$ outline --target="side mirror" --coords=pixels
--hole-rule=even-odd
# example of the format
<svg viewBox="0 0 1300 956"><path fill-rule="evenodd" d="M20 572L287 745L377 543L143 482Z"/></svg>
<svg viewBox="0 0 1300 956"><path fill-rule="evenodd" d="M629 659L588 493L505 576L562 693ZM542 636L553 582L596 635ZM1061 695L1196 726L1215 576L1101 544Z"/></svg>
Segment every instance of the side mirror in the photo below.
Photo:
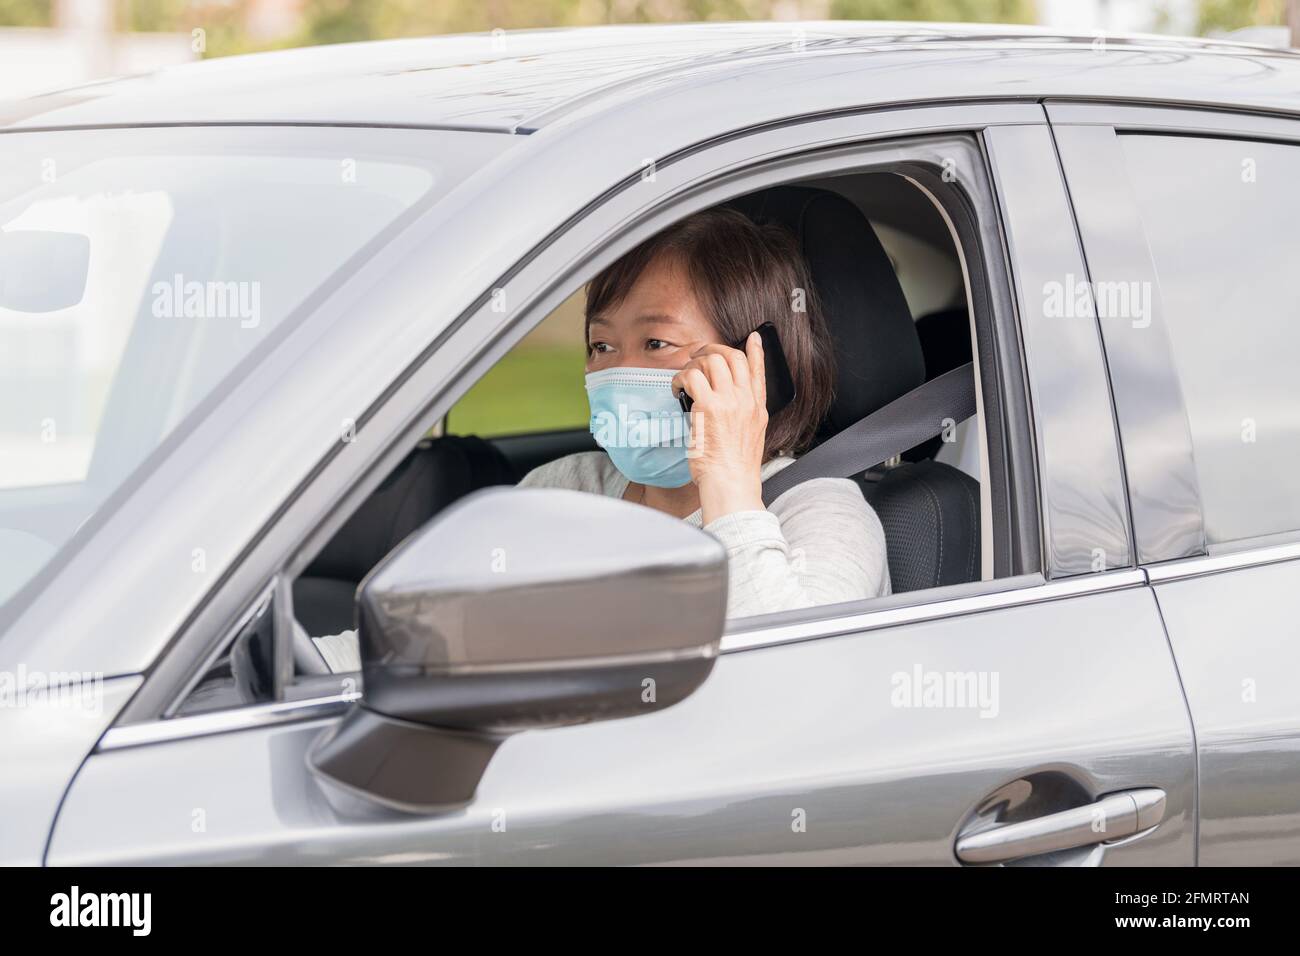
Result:
<svg viewBox="0 0 1300 956"><path fill-rule="evenodd" d="M32 230L0 230L0 307L25 313L47 313L71 307L79 303L84 296L89 270L90 241L87 236L74 233Z"/></svg>
<svg viewBox="0 0 1300 956"><path fill-rule="evenodd" d="M675 704L693 692L711 672L725 621L727 577L725 551L714 538L668 515L618 500L573 491L499 488L481 490L457 502L406 540L370 573L359 589L359 642L364 682L363 698L314 746L310 759L314 772L352 792L394 808L419 813L468 804L495 749L512 732L643 714Z"/></svg>

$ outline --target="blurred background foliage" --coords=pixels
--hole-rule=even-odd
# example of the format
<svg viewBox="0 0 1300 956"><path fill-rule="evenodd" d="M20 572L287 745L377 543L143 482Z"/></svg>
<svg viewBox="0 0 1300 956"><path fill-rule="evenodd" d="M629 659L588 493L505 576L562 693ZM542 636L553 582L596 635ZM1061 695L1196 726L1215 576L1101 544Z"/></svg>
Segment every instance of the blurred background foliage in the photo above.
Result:
<svg viewBox="0 0 1300 956"><path fill-rule="evenodd" d="M188 33L199 27L206 32L206 57L261 50L365 40L479 31L620 23L787 19L801 15L816 18L975 22L1034 23L1037 16L1034 0L703 0L114 0L117 29L133 31ZM1286 17L1286 0L1197 0L1197 33L1222 32L1250 26L1284 24ZM0 26L49 26L55 21L57 0L0 0Z"/></svg>
<svg viewBox="0 0 1300 956"><path fill-rule="evenodd" d="M833 19L856 19L955 22L1029 23L1035 22L1035 8L1033 0L832 0L829 13Z"/></svg>
<svg viewBox="0 0 1300 956"><path fill-rule="evenodd" d="M131 30L188 30L202 26L208 33L208 56L270 48L481 31L622 23L769 20L800 10L788 0L432 0L302 0L300 27L291 35L260 41L255 30L241 32L234 26L249 19L251 0L120 0L124 11L128 11ZM1033 22L1035 0L825 0L820 6L830 18L1002 22Z"/></svg>
<svg viewBox="0 0 1300 956"><path fill-rule="evenodd" d="M1280 26L1286 22L1286 0L1200 0L1198 6L1197 33L1203 35L1213 31L1225 32L1252 26Z"/></svg>
<svg viewBox="0 0 1300 956"><path fill-rule="evenodd" d="M50 25L53 17L52 0L0 0L0 26L12 26L33 27Z"/></svg>

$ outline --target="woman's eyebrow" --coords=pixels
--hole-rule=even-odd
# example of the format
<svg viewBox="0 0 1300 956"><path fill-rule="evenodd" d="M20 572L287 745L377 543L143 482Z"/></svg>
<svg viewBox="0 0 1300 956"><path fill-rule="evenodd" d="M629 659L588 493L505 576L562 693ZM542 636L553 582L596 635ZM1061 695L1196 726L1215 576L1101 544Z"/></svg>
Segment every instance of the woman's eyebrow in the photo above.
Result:
<svg viewBox="0 0 1300 956"><path fill-rule="evenodd" d="M658 324L683 325L687 324L677 316L665 313L646 313L636 317L633 321L637 325ZM608 327L612 324L609 319L599 316L592 316L587 323L589 328L597 326Z"/></svg>

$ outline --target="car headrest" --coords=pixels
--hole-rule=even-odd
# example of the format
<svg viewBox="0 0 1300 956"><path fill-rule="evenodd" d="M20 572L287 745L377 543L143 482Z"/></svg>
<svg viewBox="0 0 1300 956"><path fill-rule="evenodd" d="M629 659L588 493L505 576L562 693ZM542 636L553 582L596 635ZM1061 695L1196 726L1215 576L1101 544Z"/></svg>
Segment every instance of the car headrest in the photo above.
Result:
<svg viewBox="0 0 1300 956"><path fill-rule="evenodd" d="M777 222L793 232L805 257L835 346L836 384L833 404L819 430L817 441L830 437L923 383L926 374L918 333L893 267L870 223L854 204L838 194L822 189L783 185L751 194L725 204L760 222Z"/></svg>

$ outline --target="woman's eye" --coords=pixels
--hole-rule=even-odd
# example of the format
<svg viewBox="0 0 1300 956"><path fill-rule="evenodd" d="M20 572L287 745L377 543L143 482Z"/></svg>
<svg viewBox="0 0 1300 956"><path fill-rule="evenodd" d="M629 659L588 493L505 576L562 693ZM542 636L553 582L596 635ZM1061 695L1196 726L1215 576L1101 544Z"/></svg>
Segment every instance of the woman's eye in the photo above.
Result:
<svg viewBox="0 0 1300 956"><path fill-rule="evenodd" d="M599 342L589 343L588 349L589 353L602 353L608 351L609 347L607 343Z"/></svg>
<svg viewBox="0 0 1300 956"><path fill-rule="evenodd" d="M669 343L658 339L650 339L646 342L648 350L657 350L669 347Z"/></svg>

